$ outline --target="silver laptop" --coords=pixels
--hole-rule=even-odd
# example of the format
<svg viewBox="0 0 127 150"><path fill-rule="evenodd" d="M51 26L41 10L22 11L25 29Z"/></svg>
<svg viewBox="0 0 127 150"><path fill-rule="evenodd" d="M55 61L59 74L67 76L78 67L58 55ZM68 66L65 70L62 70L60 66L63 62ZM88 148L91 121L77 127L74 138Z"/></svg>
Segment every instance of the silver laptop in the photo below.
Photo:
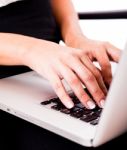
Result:
<svg viewBox="0 0 127 150"><path fill-rule="evenodd" d="M0 80L0 109L1 109L12 114L28 121L41 127L49 130L55 133L75 142L84 146L96 147L118 136L123 133L127 131L127 85L126 81L127 77L127 46L126 46L119 63L115 74L110 88L106 99L106 103L104 109L97 108L93 110L88 110L81 105L75 96L66 83L63 81L68 92L73 99L75 103L75 107L70 110L65 108L60 102L49 83L49 82L41 77L34 71L14 76Z"/></svg>

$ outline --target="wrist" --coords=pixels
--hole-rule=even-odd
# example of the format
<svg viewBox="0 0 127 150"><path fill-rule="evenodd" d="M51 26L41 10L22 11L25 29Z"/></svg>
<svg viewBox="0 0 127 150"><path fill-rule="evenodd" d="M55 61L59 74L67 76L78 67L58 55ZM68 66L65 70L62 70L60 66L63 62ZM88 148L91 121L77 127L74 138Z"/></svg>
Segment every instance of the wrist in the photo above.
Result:
<svg viewBox="0 0 127 150"><path fill-rule="evenodd" d="M34 47L35 47L37 43L37 39L35 38L24 36L22 40L20 41L21 43L20 44L17 48L18 50L18 54L16 55L20 56L17 58L19 59L21 64L27 66L31 67L29 66L30 60L30 56L32 55Z"/></svg>
<svg viewBox="0 0 127 150"><path fill-rule="evenodd" d="M27 45L25 45L24 49L23 47L22 60L23 64L29 66L31 68L33 68L33 65L35 70L35 61L36 63L39 57L39 60L41 56L42 61L44 61L46 57L44 56L48 56L48 51L50 50L57 49L59 45L53 42L39 39L33 38L31 38L31 40L30 38L28 42L27 40Z"/></svg>
<svg viewBox="0 0 127 150"><path fill-rule="evenodd" d="M79 40L81 40L83 37L84 41L86 39L87 40L88 39L82 32L78 32L72 33L70 31L70 33L66 35L65 42L66 45L72 47L78 48Z"/></svg>

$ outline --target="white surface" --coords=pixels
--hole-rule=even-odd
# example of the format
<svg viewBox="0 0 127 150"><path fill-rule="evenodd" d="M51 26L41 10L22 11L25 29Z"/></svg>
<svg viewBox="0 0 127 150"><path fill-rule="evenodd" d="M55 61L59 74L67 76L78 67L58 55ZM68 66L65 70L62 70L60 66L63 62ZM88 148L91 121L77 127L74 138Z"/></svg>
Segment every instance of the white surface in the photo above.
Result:
<svg viewBox="0 0 127 150"><path fill-rule="evenodd" d="M78 12L92 12L107 11L105 12L110 11L116 11L116 10L118 11L127 10L127 0L72 0L74 4L75 8Z"/></svg>
<svg viewBox="0 0 127 150"><path fill-rule="evenodd" d="M88 36L90 38L99 40L103 41L107 41L113 44L121 49L123 49L126 41L127 39L127 20L121 19L107 20L109 19L105 20L101 19L102 20L84 20L80 21L80 24L82 29L84 33L84 35Z"/></svg>

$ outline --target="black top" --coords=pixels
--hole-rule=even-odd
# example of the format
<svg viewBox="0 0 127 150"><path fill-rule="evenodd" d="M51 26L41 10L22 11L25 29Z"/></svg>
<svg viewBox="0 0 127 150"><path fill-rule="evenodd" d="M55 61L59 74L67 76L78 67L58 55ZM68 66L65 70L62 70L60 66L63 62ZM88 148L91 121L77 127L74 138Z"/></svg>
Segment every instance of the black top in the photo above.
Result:
<svg viewBox="0 0 127 150"><path fill-rule="evenodd" d="M24 1L20 1L12 3L6 6L0 8L0 32L13 33L15 33L30 36L35 37L41 39L49 40L50 41L59 42L60 38L60 34L59 29L53 16L52 10L50 4L50 0L22 0ZM22 67L6 67L0 66L0 76L5 76L11 74L17 73L28 70L28 68Z"/></svg>
<svg viewBox="0 0 127 150"><path fill-rule="evenodd" d="M50 4L50 0L21 0L23 1L18 1L10 4L1 8L0 9L0 32L6 32L22 34L38 38L43 39L50 40L58 42L59 40L59 35L58 28L56 24L55 20L53 16L52 11Z"/></svg>

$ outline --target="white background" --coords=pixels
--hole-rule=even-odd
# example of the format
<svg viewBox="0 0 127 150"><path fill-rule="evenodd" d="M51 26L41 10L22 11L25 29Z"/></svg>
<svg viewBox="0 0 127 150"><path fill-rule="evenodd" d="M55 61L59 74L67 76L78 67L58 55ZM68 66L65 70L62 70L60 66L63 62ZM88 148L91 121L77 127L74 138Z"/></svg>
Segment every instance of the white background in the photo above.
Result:
<svg viewBox="0 0 127 150"><path fill-rule="evenodd" d="M74 4L77 11L80 12L84 12L99 11L103 11L118 10L127 10L127 0L72 0Z"/></svg>
<svg viewBox="0 0 127 150"><path fill-rule="evenodd" d="M80 24L85 35L86 35L90 38L104 41L108 41L118 47L122 49L124 48L125 43L127 39L127 19L115 19L113 20L88 20L80 21ZM120 11L126 9L127 7L127 0L72 0L77 11L79 12L83 11L83 12L91 11L95 11L106 10L104 11L118 10Z"/></svg>

